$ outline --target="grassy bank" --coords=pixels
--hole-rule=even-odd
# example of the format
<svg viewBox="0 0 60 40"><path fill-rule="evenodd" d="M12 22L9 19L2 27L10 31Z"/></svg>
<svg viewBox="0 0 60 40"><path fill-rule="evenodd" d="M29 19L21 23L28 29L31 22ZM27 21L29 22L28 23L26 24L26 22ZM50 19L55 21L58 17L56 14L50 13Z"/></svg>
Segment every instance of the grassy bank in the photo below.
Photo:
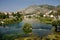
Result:
<svg viewBox="0 0 60 40"><path fill-rule="evenodd" d="M53 18L45 17L35 17L42 23L51 24L53 20Z"/></svg>
<svg viewBox="0 0 60 40"><path fill-rule="evenodd" d="M12 24L15 23L20 22L24 19L21 17L19 18L7 18L3 19L3 23L4 22L3 24ZM0 20L0 25L2 25L1 21Z"/></svg>

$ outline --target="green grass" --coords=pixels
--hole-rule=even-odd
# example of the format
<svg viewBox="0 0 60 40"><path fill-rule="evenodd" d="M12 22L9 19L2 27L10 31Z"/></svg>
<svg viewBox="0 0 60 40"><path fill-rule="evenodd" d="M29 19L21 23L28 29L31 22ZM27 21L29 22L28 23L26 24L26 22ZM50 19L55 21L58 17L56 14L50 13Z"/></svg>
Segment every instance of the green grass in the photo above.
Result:
<svg viewBox="0 0 60 40"><path fill-rule="evenodd" d="M44 17L37 17L38 20L43 23L50 24L52 23L53 19L54 18Z"/></svg>
<svg viewBox="0 0 60 40"><path fill-rule="evenodd" d="M12 24L15 23L20 22L24 19L20 18L16 19L17 18L13 19L15 18L5 18L7 19L3 19L4 24ZM0 25L2 25L2 24L0 20Z"/></svg>

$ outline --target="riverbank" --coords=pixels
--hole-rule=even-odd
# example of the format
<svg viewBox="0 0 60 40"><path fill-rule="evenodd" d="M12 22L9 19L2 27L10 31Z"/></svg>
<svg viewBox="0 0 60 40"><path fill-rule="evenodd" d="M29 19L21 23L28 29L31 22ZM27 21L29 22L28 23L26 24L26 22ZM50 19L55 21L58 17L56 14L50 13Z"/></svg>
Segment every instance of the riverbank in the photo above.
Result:
<svg viewBox="0 0 60 40"><path fill-rule="evenodd" d="M31 40L34 40L34 39L38 40L38 39L40 40L39 38L41 38L36 36L36 33L37 33L37 35L39 35L39 36L44 35L41 39L44 39L45 40L43 37L45 37L46 34L49 35L51 32L48 30L49 28L48 27L51 27L51 26L48 26L48 24L46 25L45 24L40 24L40 22L38 21L38 19L35 18L33 19L33 18L27 18L23 20L22 24L20 24L21 22L19 23L20 26L19 27L23 27L21 25L24 25L24 23L26 23L27 22L32 24L32 26L37 27L38 28L39 27L40 29L38 29L37 30L35 29L35 30L33 30L33 35L36 36L36 38L35 37L30 37L30 36L29 37L22 37L22 36L25 36L23 35L24 32L23 32L23 30L20 30L20 28L14 28L16 25L14 27L11 28L7 28L7 29L4 28L4 29L1 29L1 32L5 33L5 35L4 34L2 38L3 40L27 40L31 38ZM45 30L45 28L48 28ZM28 36L25 34L26 36ZM42 28L42 30L41 29ZM2 30L4 30L2 31ZM6 33L6 32L8 32ZM35 35L34 34L35 33ZM29 38L27 39L27 38ZM4 29L5 29L5 30Z"/></svg>
<svg viewBox="0 0 60 40"><path fill-rule="evenodd" d="M14 23L21 22L23 19L23 17L18 17L20 18L6 18L1 21L0 20L0 25L12 24ZM3 22L3 23L2 24L2 22Z"/></svg>
<svg viewBox="0 0 60 40"><path fill-rule="evenodd" d="M47 17L36 17L34 18L38 19L41 23L52 24L53 18Z"/></svg>

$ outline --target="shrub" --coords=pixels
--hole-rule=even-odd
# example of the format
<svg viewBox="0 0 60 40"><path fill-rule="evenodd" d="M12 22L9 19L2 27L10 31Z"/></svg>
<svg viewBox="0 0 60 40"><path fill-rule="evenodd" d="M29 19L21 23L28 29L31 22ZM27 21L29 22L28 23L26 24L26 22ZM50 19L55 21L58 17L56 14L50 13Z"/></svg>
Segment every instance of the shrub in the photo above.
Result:
<svg viewBox="0 0 60 40"><path fill-rule="evenodd" d="M23 26L23 31L27 34L32 32L32 28L31 30L32 27L31 24L27 23L26 22Z"/></svg>

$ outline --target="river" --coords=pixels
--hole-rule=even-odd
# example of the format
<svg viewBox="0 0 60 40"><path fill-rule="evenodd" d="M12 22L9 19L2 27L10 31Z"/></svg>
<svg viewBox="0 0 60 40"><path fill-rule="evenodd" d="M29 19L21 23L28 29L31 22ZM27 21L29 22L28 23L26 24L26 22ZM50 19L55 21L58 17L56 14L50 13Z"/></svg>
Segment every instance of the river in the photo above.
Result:
<svg viewBox="0 0 60 40"><path fill-rule="evenodd" d="M48 35L52 33L52 29L51 31L52 27L52 25L48 24L40 23L37 19L33 18L25 18L22 22L13 24L9 24L5 26L7 27L4 28L0 26L0 34L15 34L19 33L20 34L24 34L23 30L22 29L22 25L23 27L24 23L30 23L31 24L33 29L32 28L32 33L40 36L44 36Z"/></svg>

